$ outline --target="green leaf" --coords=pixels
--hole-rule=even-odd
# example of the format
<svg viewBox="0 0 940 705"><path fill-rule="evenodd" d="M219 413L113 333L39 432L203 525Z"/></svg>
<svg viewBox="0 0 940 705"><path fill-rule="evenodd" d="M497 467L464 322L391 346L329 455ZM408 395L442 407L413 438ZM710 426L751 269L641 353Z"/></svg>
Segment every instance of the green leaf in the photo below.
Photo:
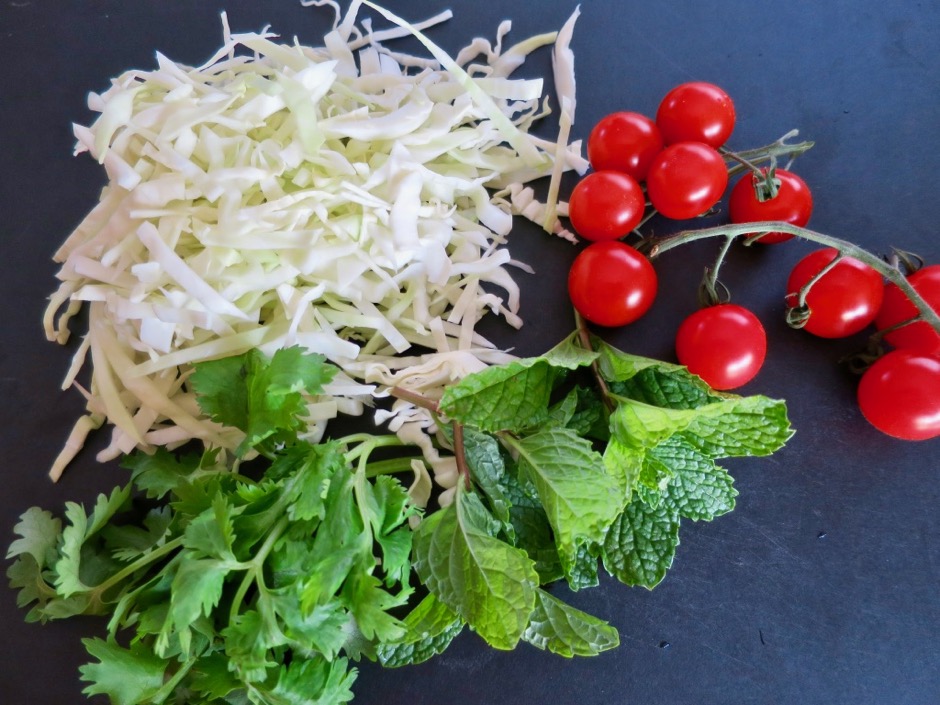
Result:
<svg viewBox="0 0 940 705"><path fill-rule="evenodd" d="M554 533L562 565L568 575L575 561L579 545L586 543L597 543L603 540L606 530L623 509L625 499L615 480L607 472L602 457L593 448L590 442L569 429L548 427L528 437L510 441L519 454L519 466L535 487Z"/></svg>
<svg viewBox="0 0 940 705"><path fill-rule="evenodd" d="M31 507L22 514L19 521L14 527L13 532L20 537L11 543L5 556L9 559L24 555L32 556L40 570L55 563L57 545L62 529L62 522L49 512L38 507Z"/></svg>
<svg viewBox="0 0 940 705"><path fill-rule="evenodd" d="M427 516L417 528L415 540L415 567L420 578L432 593L461 617L495 649L513 649L524 632L535 604L535 591L538 578L532 561L523 551L495 538L492 533L499 528L498 522L488 515L478 496L458 487L455 504Z"/></svg>
<svg viewBox="0 0 940 705"><path fill-rule="evenodd" d="M172 592L169 617L162 635L165 641L174 625L180 638L183 651L187 652L189 648L190 625L202 615L210 615L213 608L217 606L221 598L224 580L231 568L226 562L213 559L198 559L189 557L181 560L172 583Z"/></svg>
<svg viewBox="0 0 940 705"><path fill-rule="evenodd" d="M785 402L759 396L738 397L704 407L696 415L683 434L684 438L701 452L713 457L766 456L781 448L793 435L787 415Z"/></svg>
<svg viewBox="0 0 940 705"><path fill-rule="evenodd" d="M195 555L215 558L225 561L235 561L232 551L234 540L233 515L233 508L224 495L220 494L213 498L211 507L203 512L189 523L184 532L183 545L192 551Z"/></svg>
<svg viewBox="0 0 940 705"><path fill-rule="evenodd" d="M524 640L542 650L547 650L565 657L584 656L594 656L619 645L619 636L616 629L603 621L569 605L543 590L538 589L536 607L532 615L531 622L524 635Z"/></svg>
<svg viewBox="0 0 940 705"><path fill-rule="evenodd" d="M302 611L300 604L300 596L289 590L272 596L276 610L283 624L283 630L287 637L321 653L329 659L335 658L346 640L352 618L344 606L335 600L314 607L309 611Z"/></svg>
<svg viewBox="0 0 940 705"><path fill-rule="evenodd" d="M189 688L203 696L207 703L221 700L234 691L241 689L243 685L234 674L229 671L228 660L224 654L218 652L199 658L195 663L190 672Z"/></svg>
<svg viewBox="0 0 940 705"><path fill-rule="evenodd" d="M136 644L129 649L125 649L115 643L95 638L82 640L87 652L99 662L80 666L81 678L90 684L82 691L87 695L107 695L114 705L136 705L151 702L151 698L163 687L166 662L148 651L142 644Z"/></svg>
<svg viewBox="0 0 940 705"><path fill-rule="evenodd" d="M82 548L85 542L106 526L109 520L128 505L131 492L131 485L115 488L110 495L99 494L91 514L87 516L83 506L73 502L66 503L66 513L67 524L62 533L62 542L60 557L55 566L56 574L55 585L62 597L69 597L75 594L92 590L94 586L86 585L83 579L84 567L82 557Z"/></svg>
<svg viewBox="0 0 940 705"><path fill-rule="evenodd" d="M680 516L694 520L708 521L733 510L738 492L733 485L734 480L724 469L717 466L712 459L702 454L682 439L672 439L653 450L652 454L663 463L674 470L665 498L676 510Z"/></svg>
<svg viewBox="0 0 940 705"><path fill-rule="evenodd" d="M599 585L599 558L601 551L599 544L591 543L579 544L574 561L567 574L567 582L570 589L575 591Z"/></svg>
<svg viewBox="0 0 940 705"><path fill-rule="evenodd" d="M197 454L176 455L163 448L157 448L153 454L138 452L125 456L120 463L122 467L131 470L133 483L150 498L159 499L176 489L180 482L194 473L200 467L200 458Z"/></svg>
<svg viewBox="0 0 940 705"><path fill-rule="evenodd" d="M315 657L306 659L296 658L288 665L281 668L277 684L271 692L272 702L278 705L334 705L338 703L350 702L354 696L351 689L356 677L356 669L350 669L348 659L340 658L329 662L321 657Z"/></svg>
<svg viewBox="0 0 940 705"><path fill-rule="evenodd" d="M224 642L226 654L230 661L230 669L237 673L242 680L247 683L261 682L267 678L268 670L277 667L278 663L272 660L269 650L277 641L271 632L269 626L257 610L248 610L234 617L221 632Z"/></svg>
<svg viewBox="0 0 940 705"><path fill-rule="evenodd" d="M378 661L385 667L397 667L421 663L443 652L463 629L465 625L464 621L452 610L437 599L433 594L428 594L403 620L405 634L395 642L378 645L377 654Z"/></svg>
<svg viewBox="0 0 940 705"><path fill-rule="evenodd" d="M628 354L613 347L595 336L592 341L599 353L598 365L602 376L610 383L611 389L615 394L654 406L678 409L692 409L719 399L721 395L714 391L700 378L688 372L685 367L649 358Z"/></svg>
<svg viewBox="0 0 940 705"><path fill-rule="evenodd" d="M639 585L651 589L661 582L672 563L678 543L679 518L676 510L664 503L658 508L654 509L635 499L626 508L623 514L615 521L604 541L602 558L607 571L624 583L631 586Z"/></svg>
<svg viewBox="0 0 940 705"><path fill-rule="evenodd" d="M240 455L281 431L298 431L303 423L300 419L306 412L304 394L313 395L320 393L323 387L335 374L336 368L326 363L323 355L308 353L298 346L277 350L269 360L259 350L253 349L241 355L199 363L190 379L202 410L215 421L245 431L246 437L235 451Z"/></svg>
<svg viewBox="0 0 940 705"><path fill-rule="evenodd" d="M611 437L604 451L603 461L609 475L613 477L623 495L625 503L629 503L632 498L632 494L642 470L645 455L645 451L636 448L623 443L616 437Z"/></svg>
<svg viewBox="0 0 940 705"><path fill-rule="evenodd" d="M464 428L464 455L474 483L479 487L487 499L494 516L506 525L510 527L510 502L507 498L501 485L506 473L505 465L498 441L494 437L470 428Z"/></svg>
<svg viewBox="0 0 940 705"><path fill-rule="evenodd" d="M361 569L351 573L344 586L341 595L344 602L355 617L357 626L364 636L368 639L382 642L399 640L405 632L404 627L398 619L389 614L389 610L405 604L411 591L407 589L402 591L399 595L394 595L382 589L380 580Z"/></svg>
<svg viewBox="0 0 940 705"><path fill-rule="evenodd" d="M501 430L518 431L535 426L547 419L549 399L555 378L555 369L542 359L526 359L499 366L490 367L466 377L455 385L447 387L440 402L440 411L457 422L486 431L493 432Z"/></svg>
<svg viewBox="0 0 940 705"><path fill-rule="evenodd" d="M545 584L566 577L561 565L553 533L546 514L530 482L527 488L510 474L505 474L500 484L510 505L509 513L512 526L512 543L525 551L533 561L541 584Z"/></svg>

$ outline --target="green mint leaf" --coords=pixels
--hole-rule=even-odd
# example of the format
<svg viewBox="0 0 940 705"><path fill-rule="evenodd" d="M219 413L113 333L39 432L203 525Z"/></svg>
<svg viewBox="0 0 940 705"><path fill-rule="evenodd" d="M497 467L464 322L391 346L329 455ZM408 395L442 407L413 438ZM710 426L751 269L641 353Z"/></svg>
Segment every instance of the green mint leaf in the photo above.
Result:
<svg viewBox="0 0 940 705"><path fill-rule="evenodd" d="M616 629L603 621L569 605L543 590L538 589L536 607L532 614L531 621L524 635L524 640L538 648L566 657L583 656L594 656L619 645L619 636Z"/></svg>
<svg viewBox="0 0 940 705"><path fill-rule="evenodd" d="M580 435L602 441L607 441L610 435L606 409L600 395L595 389L578 386L570 392L576 397L576 410L566 425Z"/></svg>
<svg viewBox="0 0 940 705"><path fill-rule="evenodd" d="M90 684L82 691L87 695L107 695L114 705L136 705L151 702L151 698L163 687L166 662L148 651L142 644L136 644L129 649L125 649L116 643L95 638L82 640L87 652L98 661L80 667L81 678Z"/></svg>
<svg viewBox="0 0 940 705"><path fill-rule="evenodd" d="M520 431L541 424L547 419L550 396L555 380L564 371L591 364L597 355L584 350L574 343L576 336L573 335L542 356L520 359L504 365L492 366L466 377L457 384L447 388L440 402L441 411L455 421L484 431L493 432L501 430Z"/></svg>
<svg viewBox="0 0 940 705"><path fill-rule="evenodd" d="M296 658L288 665L281 668L277 683L271 692L272 702L278 705L334 705L351 701L354 696L351 689L356 677L356 669L350 669L348 660L344 658L328 661L320 656L306 659Z"/></svg>
<svg viewBox="0 0 940 705"><path fill-rule="evenodd" d="M464 428L464 455L473 480L484 494L495 517L511 529L510 507L511 503L506 496L502 486L506 471L505 464L499 444L494 437L471 428Z"/></svg>
<svg viewBox="0 0 940 705"><path fill-rule="evenodd" d="M501 366L493 366L468 376L455 385L447 387L440 402L440 410L451 419L468 426L491 432L502 430L518 431L540 424L547 418L549 398L556 376L555 370L540 357L512 362Z"/></svg>
<svg viewBox="0 0 940 705"><path fill-rule="evenodd" d="M731 398L702 408L684 432L683 437L702 452L713 457L768 456L783 446L793 435L784 402L761 396Z"/></svg>
<svg viewBox="0 0 940 705"><path fill-rule="evenodd" d="M704 455L680 438L675 438L660 445L651 452L659 461L673 470L666 495L666 501L674 507L680 516L694 520L708 521L733 510L738 492L733 485L734 479L722 468L718 467L710 457Z"/></svg>
<svg viewBox="0 0 940 705"><path fill-rule="evenodd" d="M604 450L603 459L605 467L609 475L614 478L627 503L631 502L633 490L643 469L645 451L622 442L616 437L612 437Z"/></svg>
<svg viewBox="0 0 940 705"><path fill-rule="evenodd" d="M394 642L379 645L376 654L379 661L384 667L399 667L421 663L443 652L463 629L465 625L464 621L452 610L437 599L433 594L429 594L403 619L405 633L400 639Z"/></svg>
<svg viewBox="0 0 940 705"><path fill-rule="evenodd" d="M602 376L609 382L612 393L654 406L678 409L691 409L721 398L719 394L713 390L700 378L688 372L685 367L626 353L615 348L596 337L591 339L599 353L598 365Z"/></svg>
<svg viewBox="0 0 940 705"><path fill-rule="evenodd" d="M614 479L607 472L602 457L593 448L590 442L569 429L547 427L530 436L512 440L512 444L519 454L518 461L520 468L534 485L554 533L562 564L567 575L575 561L579 544L602 542L606 530L622 510L624 505L623 495Z"/></svg>
<svg viewBox="0 0 940 705"><path fill-rule="evenodd" d="M561 565L553 533L544 509L539 501L531 484L523 485L511 474L506 473L501 479L500 485L510 505L509 511L512 528L512 543L525 551L533 561L541 584L545 584L566 577Z"/></svg>
<svg viewBox="0 0 940 705"><path fill-rule="evenodd" d="M497 521L488 515L478 496L458 487L455 503L426 517L415 532L415 567L420 578L433 594L462 618L493 647L500 649L514 649L524 632L535 604L535 591L538 578L533 563L526 553L494 537L492 533L500 527Z"/></svg>
<svg viewBox="0 0 940 705"><path fill-rule="evenodd" d="M566 577L568 585L574 591L597 586L599 582L599 559L601 552L600 544L586 543L578 546L574 561L570 568Z"/></svg>
<svg viewBox="0 0 940 705"><path fill-rule="evenodd" d="M665 503L654 509L635 499L614 523L604 540L602 557L606 570L624 583L631 586L639 585L651 589L661 582L672 563L678 543L679 517L676 510Z"/></svg>

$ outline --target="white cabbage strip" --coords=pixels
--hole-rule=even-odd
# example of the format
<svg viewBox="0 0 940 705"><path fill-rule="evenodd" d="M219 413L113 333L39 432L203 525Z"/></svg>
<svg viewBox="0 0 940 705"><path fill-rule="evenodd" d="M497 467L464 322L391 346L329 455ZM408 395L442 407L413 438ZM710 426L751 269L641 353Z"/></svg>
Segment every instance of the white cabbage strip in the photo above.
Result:
<svg viewBox="0 0 940 705"><path fill-rule="evenodd" d="M555 55L568 56L569 31L536 36L503 51L501 44L510 24L501 24L496 45L479 38L452 60L416 27L368 3L399 26L374 33L367 19L357 26L359 1L355 0L318 47L277 43L271 33L231 34L223 15L224 45L203 67L186 67L158 54L155 70L124 72L103 94L89 96L89 108L101 114L90 127L74 126L78 152L87 151L103 165L110 180L95 207L56 253L61 284L45 313L47 337L65 343L70 318L88 302L89 328L63 386L71 385L90 358L87 416L79 420L51 474L56 477L79 449L87 432L107 421L113 425L112 443L99 457L107 460L136 447L171 446L193 439L232 448L240 438L202 417L186 379L193 363L258 348L267 352L297 344L324 355L344 369L320 398L310 399L310 437L318 438L327 420L340 412L359 413L377 391L373 383L388 383L409 366L428 364L413 349L428 349L446 365L456 351L492 362L493 346L474 331L475 323L489 310L518 327L519 291L507 268L514 264L504 246L516 213L539 219L564 210L564 203L538 207L521 184L571 168L585 170L579 144L567 144L568 112L559 144L530 136L528 127L545 113L542 81L509 78L532 50L557 43ZM430 58L395 54L380 42L411 34L429 49ZM572 68L555 82L565 106L574 104Z"/></svg>

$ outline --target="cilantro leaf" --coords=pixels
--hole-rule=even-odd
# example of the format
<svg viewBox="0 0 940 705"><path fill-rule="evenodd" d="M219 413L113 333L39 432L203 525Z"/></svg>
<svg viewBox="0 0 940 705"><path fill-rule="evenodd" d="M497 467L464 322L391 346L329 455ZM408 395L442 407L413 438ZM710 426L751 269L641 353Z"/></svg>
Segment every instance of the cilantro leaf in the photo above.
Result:
<svg viewBox="0 0 940 705"><path fill-rule="evenodd" d="M276 685L271 692L272 702L281 705L332 705L351 701L354 697L351 687L356 677L356 669L350 669L348 660L343 658L329 661L321 657L297 659L281 668Z"/></svg>
<svg viewBox="0 0 940 705"><path fill-rule="evenodd" d="M141 644L135 644L130 649L126 649L113 642L95 638L82 640L87 652L99 662L80 666L81 679L90 683L83 691L87 695L107 695L115 705L135 705L147 703L163 686L167 664L163 659L151 653Z"/></svg>
<svg viewBox="0 0 940 705"><path fill-rule="evenodd" d="M337 368L326 363L322 355L304 352L303 348L295 346L277 350L269 360L255 348L243 354L200 363L190 379L202 410L215 421L242 430L246 436L235 452L243 456L247 451L280 432L297 432L303 428L302 416L306 414L305 395L319 394L335 374Z"/></svg>

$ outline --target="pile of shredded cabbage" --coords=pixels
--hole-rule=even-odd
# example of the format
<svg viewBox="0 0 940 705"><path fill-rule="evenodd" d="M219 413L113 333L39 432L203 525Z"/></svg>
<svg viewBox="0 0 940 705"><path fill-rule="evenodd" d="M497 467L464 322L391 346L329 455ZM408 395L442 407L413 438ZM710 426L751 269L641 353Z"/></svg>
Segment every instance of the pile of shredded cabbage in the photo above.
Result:
<svg viewBox="0 0 940 705"><path fill-rule="evenodd" d="M389 384L403 384L429 391L501 357L473 328L488 310L518 327L519 290L507 269L515 264L504 245L515 215L524 215L566 236L558 221L557 184L562 170L586 168L578 143L567 143L574 110L573 59L568 45L577 11L560 31L537 36L503 49L510 22L500 24L495 44L477 38L453 59L428 40L421 30L451 16L446 12L415 26L368 2L353 1L345 14L330 0L303 3L332 6L337 16L321 47L277 43L272 32L232 34L223 14L224 46L201 67L186 67L158 54L155 70L131 70L114 79L107 92L89 95L89 108L100 114L90 127L75 125L76 153L87 151L104 166L109 180L98 203L56 253L60 281L43 321L49 339L66 343L69 320L87 303L88 326L62 387L77 386L87 399L87 414L79 420L50 473L56 478L82 446L89 431L107 422L114 426L110 445L98 455L104 461L137 448L172 447L194 439L232 449L241 438L202 416L186 380L193 363L259 348L265 351L298 344L322 354L343 369L322 396L310 399L310 436L315 439L336 413L359 413ZM561 105L558 141L538 139L527 130L549 112L542 81L509 78L531 51L554 44L555 86ZM395 53L385 43L408 35L419 38L429 57ZM391 414L404 435L414 435L417 410L399 404ZM379 32L358 14L364 3L394 24ZM551 176L548 203L538 203L526 182ZM90 360L90 383L84 387L76 379Z"/></svg>

